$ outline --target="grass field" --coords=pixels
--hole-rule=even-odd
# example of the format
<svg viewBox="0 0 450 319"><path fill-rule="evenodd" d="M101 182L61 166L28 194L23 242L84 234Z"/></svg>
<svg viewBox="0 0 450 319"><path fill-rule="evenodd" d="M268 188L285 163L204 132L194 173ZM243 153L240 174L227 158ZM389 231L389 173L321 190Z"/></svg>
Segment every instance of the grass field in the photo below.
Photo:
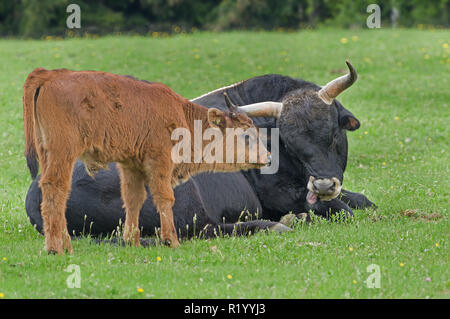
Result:
<svg viewBox="0 0 450 319"><path fill-rule="evenodd" d="M0 223L0 298L404 298L449 298L449 180L450 66L449 31L381 30L308 31L295 33L200 33L162 38L136 37L113 37L41 41L0 40ZM348 58L359 72L359 81L340 97L340 101L360 119L362 128L349 134L349 160L344 182L345 189L364 193L379 206L377 211L356 211L354 221L339 224L326 222L296 226L295 231L284 234L258 234L250 238L232 238L186 241L178 250L164 247L142 248L124 248L106 245L93 245L86 239L74 242L74 255L50 256L43 250L44 242L27 220L24 205L26 193L31 181L23 156L24 144L22 110L22 88L27 74L37 67L102 70L165 83L184 96L192 98L213 89L261 74L278 73L309 80L322 85L346 70L344 60ZM80 265L81 289L69 289L65 283L69 273L64 270L71 264ZM373 263L380 267L380 288L368 288L365 281L370 274L366 268Z"/></svg>

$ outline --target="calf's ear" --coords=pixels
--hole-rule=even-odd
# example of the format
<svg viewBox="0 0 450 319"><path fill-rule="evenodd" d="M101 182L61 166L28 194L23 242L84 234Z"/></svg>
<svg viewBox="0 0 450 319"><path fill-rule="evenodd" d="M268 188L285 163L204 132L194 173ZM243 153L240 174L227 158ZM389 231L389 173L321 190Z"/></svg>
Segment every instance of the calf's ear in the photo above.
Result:
<svg viewBox="0 0 450 319"><path fill-rule="evenodd" d="M226 118L225 114L221 111L215 108L210 108L208 111L208 121L211 126L211 127L215 127L220 129L223 130L226 128Z"/></svg>
<svg viewBox="0 0 450 319"><path fill-rule="evenodd" d="M360 123L358 119L350 112L344 109L341 113L339 117L339 124L341 128L351 131L357 130L360 126Z"/></svg>

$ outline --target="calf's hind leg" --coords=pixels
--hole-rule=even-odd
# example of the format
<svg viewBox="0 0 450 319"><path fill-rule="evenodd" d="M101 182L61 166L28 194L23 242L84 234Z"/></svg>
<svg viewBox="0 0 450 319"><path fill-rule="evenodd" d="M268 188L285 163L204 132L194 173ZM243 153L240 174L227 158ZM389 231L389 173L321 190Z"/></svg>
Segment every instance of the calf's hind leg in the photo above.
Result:
<svg viewBox="0 0 450 319"><path fill-rule="evenodd" d="M140 243L139 214L146 197L146 193L144 183L144 175L138 170L118 164L121 181L121 194L126 213L123 237L124 241L138 247Z"/></svg>
<svg viewBox="0 0 450 319"><path fill-rule="evenodd" d="M44 228L45 242L46 250L50 253L63 254L64 250L71 253L73 251L70 237L68 233L65 214L67 200L70 192L71 186L72 172L76 157L71 157L69 151L65 157L54 156L46 150L40 150L40 158L43 162L40 183L39 182L42 192L42 198L41 209Z"/></svg>

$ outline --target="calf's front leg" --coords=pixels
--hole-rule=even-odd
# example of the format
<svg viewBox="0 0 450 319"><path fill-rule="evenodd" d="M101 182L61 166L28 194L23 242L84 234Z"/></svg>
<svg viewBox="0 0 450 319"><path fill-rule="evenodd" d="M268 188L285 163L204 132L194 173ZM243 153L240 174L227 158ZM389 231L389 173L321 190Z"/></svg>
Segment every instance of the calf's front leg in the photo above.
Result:
<svg viewBox="0 0 450 319"><path fill-rule="evenodd" d="M173 248L175 248L180 245L176 231L173 218L173 213L172 209L174 202L174 200L169 199L161 197L158 193L154 195L154 202L160 216L161 230L161 239L163 243ZM173 191L171 187L169 188L172 192L173 197ZM157 197L155 200L155 196Z"/></svg>
<svg viewBox="0 0 450 319"><path fill-rule="evenodd" d="M147 175L147 183L151 194L153 198L153 202L160 216L161 234L160 236L163 243L174 248L180 246L174 222L172 208L175 201L174 192L171 184L172 176L172 167L154 165L152 169L148 168L146 169ZM163 163L168 163L168 161L163 161Z"/></svg>

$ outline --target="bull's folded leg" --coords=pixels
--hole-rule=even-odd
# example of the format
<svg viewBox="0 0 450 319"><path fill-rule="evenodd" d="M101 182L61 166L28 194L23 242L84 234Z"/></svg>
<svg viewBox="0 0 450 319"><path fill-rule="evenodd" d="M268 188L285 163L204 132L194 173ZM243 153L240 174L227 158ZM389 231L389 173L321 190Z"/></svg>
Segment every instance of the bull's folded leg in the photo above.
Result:
<svg viewBox="0 0 450 319"><path fill-rule="evenodd" d="M260 231L271 231L279 233L287 232L292 230L292 229L278 222L269 221L263 220L254 220L252 221L241 222L235 223L227 223L216 225L208 225L202 229L200 236L206 238L213 238L221 235L240 236L245 236L253 234Z"/></svg>
<svg viewBox="0 0 450 319"><path fill-rule="evenodd" d="M365 195L358 193L357 193L342 189L340 195L340 199L344 202L350 207L355 209L376 208L377 208L376 204L375 204L368 199Z"/></svg>
<svg viewBox="0 0 450 319"><path fill-rule="evenodd" d="M121 194L124 204L126 214L123 235L124 241L132 245L136 246L140 245L139 215L139 213L146 198L146 194L144 180L144 175L139 171L135 169L129 168L123 165L118 165L121 179Z"/></svg>
<svg viewBox="0 0 450 319"><path fill-rule="evenodd" d="M118 246L126 246L127 244L122 238L118 237L113 237L115 238L107 239L97 239L93 241L96 244L108 244ZM140 238L140 246L145 247L156 246L157 242L156 238Z"/></svg>
<svg viewBox="0 0 450 319"><path fill-rule="evenodd" d="M310 206L309 210L311 210L314 214L314 215L329 219L339 216L346 218L347 217L353 217L353 212L349 206L338 198L336 198L329 201L325 201L319 200L315 204ZM307 219L308 222L308 216Z"/></svg>

